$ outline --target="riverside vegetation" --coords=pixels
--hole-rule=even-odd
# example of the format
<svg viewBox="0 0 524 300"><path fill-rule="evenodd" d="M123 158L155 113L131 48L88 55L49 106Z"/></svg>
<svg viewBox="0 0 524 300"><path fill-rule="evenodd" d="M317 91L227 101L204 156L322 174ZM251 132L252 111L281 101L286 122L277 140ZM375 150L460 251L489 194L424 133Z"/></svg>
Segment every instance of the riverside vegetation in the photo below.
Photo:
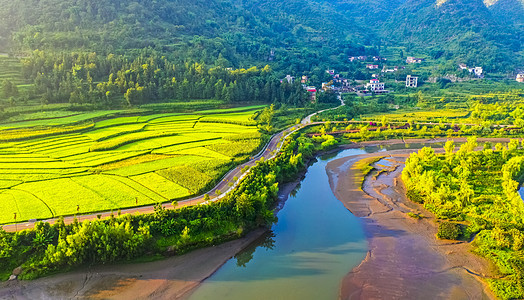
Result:
<svg viewBox="0 0 524 300"><path fill-rule="evenodd" d="M154 214L114 216L108 219L88 221L66 225L60 220L52 226L47 223L37 223L34 229L11 233L0 230L0 270L4 280L16 266L22 266L24 271L20 277L28 279L86 264L107 263L138 258L144 255L163 254L167 251L172 254L179 254L195 248L214 244L239 237L253 228L269 225L275 220L272 209L275 203L279 184L291 180L305 167L304 159L312 156L314 145L303 138L289 138L275 158L271 160L261 159L251 170L238 186L224 198L211 204L171 209L167 210L158 205Z"/></svg>
<svg viewBox="0 0 524 300"><path fill-rule="evenodd" d="M427 147L411 154L402 173L402 178L406 186L408 197L413 201L422 204L441 221L437 234L437 238L472 240L474 252L494 262L498 269L500 277L486 279L497 296L503 299L519 299L524 297L524 259L522 255L524 247L524 229L522 222L524 203L518 192L519 183L522 179L524 172L524 152L518 139L514 139L506 145L485 143L482 151L475 151L477 145L476 138L472 137L455 152L454 141L445 142L445 154L435 154L434 150Z"/></svg>

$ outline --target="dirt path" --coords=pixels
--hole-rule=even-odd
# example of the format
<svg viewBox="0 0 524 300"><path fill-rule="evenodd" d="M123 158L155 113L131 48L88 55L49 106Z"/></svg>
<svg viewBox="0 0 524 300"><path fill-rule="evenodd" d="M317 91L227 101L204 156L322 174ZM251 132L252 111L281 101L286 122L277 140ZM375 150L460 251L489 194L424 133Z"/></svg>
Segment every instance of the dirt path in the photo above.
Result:
<svg viewBox="0 0 524 300"><path fill-rule="evenodd" d="M486 276L493 274L491 265L484 259L470 253L471 245L467 243L436 240L435 235L437 230L436 222L431 213L406 199L399 177L403 168L403 162L412 150L398 150L343 158L330 162L326 168L334 194L351 212L362 219L369 244L369 251L365 260L342 280L340 295L342 299L496 299L481 279ZM354 163L363 158L372 156L384 156L385 158L375 164L376 168L384 171L378 177L368 176L361 187L362 172L354 167ZM408 212L421 213L425 218L417 220L407 215Z"/></svg>

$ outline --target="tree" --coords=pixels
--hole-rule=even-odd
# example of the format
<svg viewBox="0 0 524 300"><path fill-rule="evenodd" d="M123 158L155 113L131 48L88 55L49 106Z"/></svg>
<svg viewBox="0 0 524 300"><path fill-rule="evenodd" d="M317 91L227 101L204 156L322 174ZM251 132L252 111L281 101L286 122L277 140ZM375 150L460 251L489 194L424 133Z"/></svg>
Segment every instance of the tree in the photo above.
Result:
<svg viewBox="0 0 524 300"><path fill-rule="evenodd" d="M16 97L19 94L17 86L12 82L9 80L4 80L2 83L2 90L4 98Z"/></svg>

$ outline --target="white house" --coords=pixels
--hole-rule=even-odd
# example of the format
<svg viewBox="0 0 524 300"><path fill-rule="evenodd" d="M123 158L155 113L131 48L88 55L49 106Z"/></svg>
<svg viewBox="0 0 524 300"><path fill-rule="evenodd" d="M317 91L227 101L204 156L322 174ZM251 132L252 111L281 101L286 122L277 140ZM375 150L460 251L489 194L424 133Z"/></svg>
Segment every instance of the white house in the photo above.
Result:
<svg viewBox="0 0 524 300"><path fill-rule="evenodd" d="M369 83L366 84L366 89L372 92L384 92L385 90L385 84L380 82L378 79L371 79Z"/></svg>
<svg viewBox="0 0 524 300"><path fill-rule="evenodd" d="M413 76L411 75L407 75L406 80L406 87L415 88L418 86L418 77Z"/></svg>
<svg viewBox="0 0 524 300"><path fill-rule="evenodd" d="M476 76L481 77L483 73L483 68L481 67L473 67L475 68L471 68L468 70L470 73L474 73Z"/></svg>
<svg viewBox="0 0 524 300"><path fill-rule="evenodd" d="M287 76L283 79L288 81L287 82L291 84L292 83L294 83L295 79L296 78L290 75L287 75Z"/></svg>
<svg viewBox="0 0 524 300"><path fill-rule="evenodd" d="M524 73L521 73L517 75L516 80L517 82L524 83Z"/></svg>

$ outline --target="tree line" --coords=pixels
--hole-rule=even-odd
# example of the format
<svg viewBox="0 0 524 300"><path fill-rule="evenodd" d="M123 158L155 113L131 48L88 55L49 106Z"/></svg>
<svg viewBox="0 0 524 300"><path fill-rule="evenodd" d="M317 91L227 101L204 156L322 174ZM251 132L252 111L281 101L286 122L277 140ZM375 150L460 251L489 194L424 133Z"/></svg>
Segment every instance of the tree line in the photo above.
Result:
<svg viewBox="0 0 524 300"><path fill-rule="evenodd" d="M93 53L58 53L35 50L30 58L25 60L23 70L25 76L35 82L36 93L43 95L41 100L45 103L57 102L61 103L68 102L74 104L89 104L98 106L113 107L124 104L137 105L158 102L173 99L179 100L200 99L216 99L231 103L249 102L282 103L297 106L304 105L308 100L308 96L300 84L291 84L286 81L281 82L267 65L262 68L253 67L246 69L230 69L219 66L212 67L196 62L175 63L155 51L145 49L137 57L108 54L104 56Z"/></svg>

